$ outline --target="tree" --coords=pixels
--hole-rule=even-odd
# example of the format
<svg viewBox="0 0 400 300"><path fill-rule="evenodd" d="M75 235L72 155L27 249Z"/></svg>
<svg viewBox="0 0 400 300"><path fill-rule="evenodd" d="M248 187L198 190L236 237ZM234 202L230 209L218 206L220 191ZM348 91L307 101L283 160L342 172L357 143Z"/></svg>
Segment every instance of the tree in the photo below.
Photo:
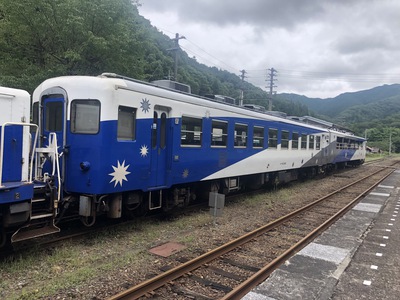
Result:
<svg viewBox="0 0 400 300"><path fill-rule="evenodd" d="M137 10L130 0L99 0L95 1L87 0L2 0L0 4L0 84L32 90L39 82L48 77L74 74L97 75L105 71L119 73L138 78L143 76L143 62L144 50L141 46L140 38L143 34L140 27L134 21Z"/></svg>

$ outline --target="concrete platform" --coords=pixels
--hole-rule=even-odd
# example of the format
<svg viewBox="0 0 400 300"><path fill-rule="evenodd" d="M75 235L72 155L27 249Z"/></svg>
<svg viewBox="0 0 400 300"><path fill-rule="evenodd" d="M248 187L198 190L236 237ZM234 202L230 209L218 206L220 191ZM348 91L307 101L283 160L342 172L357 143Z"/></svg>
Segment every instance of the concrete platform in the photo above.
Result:
<svg viewBox="0 0 400 300"><path fill-rule="evenodd" d="M387 178L357 205L319 237L288 260L265 281L241 299L247 300L326 299L340 300L349 299L353 300L360 299L400 299L400 216L400 171L396 171Z"/></svg>

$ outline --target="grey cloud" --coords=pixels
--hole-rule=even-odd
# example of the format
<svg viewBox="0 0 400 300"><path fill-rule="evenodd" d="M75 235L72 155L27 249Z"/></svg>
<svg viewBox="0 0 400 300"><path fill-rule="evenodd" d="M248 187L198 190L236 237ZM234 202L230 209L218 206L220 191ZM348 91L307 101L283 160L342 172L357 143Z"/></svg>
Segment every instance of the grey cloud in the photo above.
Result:
<svg viewBox="0 0 400 300"><path fill-rule="evenodd" d="M385 78L381 76L371 76L367 74L399 74L399 68L396 62L400 60L400 1L388 0L369 0L365 1L353 0L250 0L242 1L220 0L142 0L143 5L141 9L161 21L161 28L182 33L210 53L224 61L225 65L233 66L232 73L236 69L258 70L270 67L292 70L304 70L317 73L306 76L298 75L285 76L284 72L280 73L278 89L307 90L313 94L320 85L320 94L340 93L340 88L350 88L359 89L397 81L398 75ZM368 80L361 82L355 77L364 73ZM265 87L265 78L259 75L261 81L257 85ZM169 24L174 24L174 29L170 29Z"/></svg>
<svg viewBox="0 0 400 300"><path fill-rule="evenodd" d="M286 27L289 28L293 27L299 22L311 20L317 16L322 15L324 11L324 1L304 0L289 0L285 1L275 0L264 1L256 0L238 1L196 0L192 1L182 0L168 1L156 0L143 2L143 5L153 10L162 11L171 10L176 11L180 19L186 22L205 22L214 24L220 26L235 25L243 23L252 24L256 26Z"/></svg>
<svg viewBox="0 0 400 300"><path fill-rule="evenodd" d="M335 47L338 52L342 54L352 54L374 50L387 50L392 47L391 37L386 35L382 35L378 32L371 32L364 34L356 34L358 33L351 34L347 34L343 36L335 42Z"/></svg>

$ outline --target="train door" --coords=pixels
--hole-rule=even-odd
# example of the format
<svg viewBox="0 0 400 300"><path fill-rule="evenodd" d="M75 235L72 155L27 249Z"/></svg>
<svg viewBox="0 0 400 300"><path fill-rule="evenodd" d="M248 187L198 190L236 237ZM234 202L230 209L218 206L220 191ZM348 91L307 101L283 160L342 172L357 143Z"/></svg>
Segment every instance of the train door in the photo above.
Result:
<svg viewBox="0 0 400 300"><path fill-rule="evenodd" d="M151 185L154 187L161 187L166 185L167 153L168 131L168 124L169 108L156 105L154 109L153 119L151 131Z"/></svg>
<svg viewBox="0 0 400 300"><path fill-rule="evenodd" d="M329 152L329 147L330 135L322 135L322 140L321 140L323 152L323 156L326 157L328 157L329 153L328 150Z"/></svg>
<svg viewBox="0 0 400 300"><path fill-rule="evenodd" d="M51 143L57 143L58 154L64 148L65 140L66 99L65 92L61 91L51 91L51 93L44 93L41 99L40 108L41 106L40 115L41 132L40 141L40 147L44 148L52 146ZM52 172L52 161L48 161L44 167L43 172ZM62 159L59 162L60 174L62 174L64 164ZM56 137L56 141L54 141L54 134Z"/></svg>

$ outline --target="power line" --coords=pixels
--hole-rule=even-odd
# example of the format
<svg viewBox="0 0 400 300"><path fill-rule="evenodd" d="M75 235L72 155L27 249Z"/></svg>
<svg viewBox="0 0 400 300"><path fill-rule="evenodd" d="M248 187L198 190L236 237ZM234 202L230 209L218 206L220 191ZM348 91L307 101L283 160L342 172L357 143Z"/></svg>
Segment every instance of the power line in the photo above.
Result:
<svg viewBox="0 0 400 300"><path fill-rule="evenodd" d="M237 70L237 68L233 67L225 62L221 60L213 55L209 53L205 50L197 45L191 41L192 40L187 39L189 42L190 43L197 48L202 51L206 54L218 61L229 68L229 69L233 70Z"/></svg>
<svg viewBox="0 0 400 300"><path fill-rule="evenodd" d="M280 76L283 78L314 80L335 81L341 81L345 80L351 82L372 82L384 79L389 80L400 80L400 74L378 73L353 73L345 72L341 73L335 72L324 72L314 71L294 70L280 69Z"/></svg>
<svg viewBox="0 0 400 300"><path fill-rule="evenodd" d="M400 81L400 74L386 73L363 73L341 72L328 72L294 69L285 69L279 68L279 76L283 79L317 81L331 81L336 82L340 81L357 82L371 82L382 81L382 79L389 81ZM192 50L182 46L179 46L187 52L191 53L200 58L210 66L221 67L222 65L233 73L236 73L237 68L234 67L213 55L196 44L189 39L185 39L191 44L207 56L213 59L206 58L204 55L201 55ZM256 79L265 78L265 69L254 69L252 70L246 69L247 78L250 82ZM162 28L161 30L168 32L171 32Z"/></svg>

